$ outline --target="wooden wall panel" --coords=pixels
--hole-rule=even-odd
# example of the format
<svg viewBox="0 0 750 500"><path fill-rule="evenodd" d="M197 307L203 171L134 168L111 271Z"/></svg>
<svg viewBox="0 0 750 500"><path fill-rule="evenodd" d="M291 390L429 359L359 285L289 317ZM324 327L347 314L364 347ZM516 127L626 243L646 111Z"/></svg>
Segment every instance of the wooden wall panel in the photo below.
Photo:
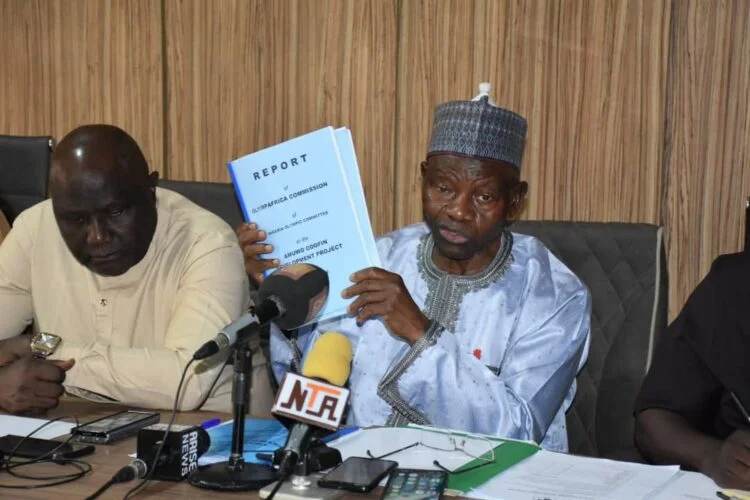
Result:
<svg viewBox="0 0 750 500"><path fill-rule="evenodd" d="M163 117L161 27L161 2L157 0L0 0L0 60L3 66L0 75L0 133L15 135L52 135L59 139L76 126L87 123L112 123L128 131L140 144L153 169L163 170Z"/></svg>
<svg viewBox="0 0 750 500"><path fill-rule="evenodd" d="M666 204L668 236L670 283L670 312L673 317L681 308L689 294L708 270L713 259L720 254L743 249L745 199L750 193L750 51L750 3L745 0L712 1L694 0L681 0L674 3L672 52L669 67L669 94L667 115L667 144L664 161L668 186Z"/></svg>
<svg viewBox="0 0 750 500"><path fill-rule="evenodd" d="M446 100L472 98L480 81L492 81L496 101L527 116L530 124L523 175L532 184L526 218L659 222L667 228L672 318L718 254L741 249L744 200L750 192L750 1L733 0L217 0L0 0L0 133L63 135L80 123L111 122L128 130L140 143L153 168L176 179L227 181L226 161L328 124L352 128L374 228L378 234L421 219L418 164L424 157L435 105Z"/></svg>
<svg viewBox="0 0 750 500"><path fill-rule="evenodd" d="M535 1L459 0L455 1L403 0L400 37L396 163L396 227L421 219L418 166L426 151L434 105L447 100L473 98L479 81L492 81L497 103L521 113L530 121L522 176L531 184L526 218L659 222L661 212L663 128L670 3L650 0L564 1Z"/></svg>
<svg viewBox="0 0 750 500"><path fill-rule="evenodd" d="M184 0L166 0L168 131L168 153L171 177L179 179L229 181L226 162L242 155L327 125L348 126L352 131L374 229L378 233L389 230L393 215L393 153L395 112L397 0L362 1L336 0L263 1L227 0L216 2Z"/></svg>

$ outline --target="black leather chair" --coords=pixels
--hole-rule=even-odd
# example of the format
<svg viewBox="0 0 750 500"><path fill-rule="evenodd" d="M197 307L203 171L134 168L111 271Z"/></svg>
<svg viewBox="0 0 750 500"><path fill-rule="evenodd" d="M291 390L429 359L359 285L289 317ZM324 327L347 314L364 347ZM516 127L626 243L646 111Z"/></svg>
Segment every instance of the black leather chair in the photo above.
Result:
<svg viewBox="0 0 750 500"><path fill-rule="evenodd" d="M633 445L634 418L633 414L634 402L650 363L657 340L667 325L668 275L661 228L653 225L624 223L593 223L550 221L521 221L513 224L512 231L533 235L539 239L587 285L592 296L591 340L587 364L577 378L576 398L567 416L567 422L570 452L583 455L638 460L639 456Z"/></svg>
<svg viewBox="0 0 750 500"><path fill-rule="evenodd" d="M667 322L667 297L668 285L666 255L662 241L662 228L653 225L622 223L591 223L556 221L520 221L513 224L512 231L536 236L586 284L592 294L592 331L588 362L577 378L577 396L567 416L570 452L582 455L632 459L639 458L633 444L634 417L633 409L636 396L649 365L654 347ZM174 181L161 181L162 186L179 192L205 208L214 212L235 228L243 217L230 184L217 184Z"/></svg>
<svg viewBox="0 0 750 500"><path fill-rule="evenodd" d="M28 137L0 135L0 209L11 223L24 210L37 203L46 199L52 149L54 145L54 139L48 136Z"/></svg>
<svg viewBox="0 0 750 500"><path fill-rule="evenodd" d="M744 251L750 251L750 197L747 197L745 204L746 204L745 211L745 232Z"/></svg>
<svg viewBox="0 0 750 500"><path fill-rule="evenodd" d="M235 230L244 220L232 183L218 183L168 180L163 179L159 181L159 186L179 193L200 206L214 213L226 221Z"/></svg>

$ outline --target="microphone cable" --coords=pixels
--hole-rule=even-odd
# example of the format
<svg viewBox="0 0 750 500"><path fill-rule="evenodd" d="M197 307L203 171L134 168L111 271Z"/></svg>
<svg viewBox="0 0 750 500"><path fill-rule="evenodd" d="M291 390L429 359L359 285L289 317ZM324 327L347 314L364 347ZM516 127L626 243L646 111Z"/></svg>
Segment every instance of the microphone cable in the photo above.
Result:
<svg viewBox="0 0 750 500"><path fill-rule="evenodd" d="M6 471L11 475L19 478L45 482L41 484L0 484L0 488L11 489L36 489L60 485L75 481L82 478L92 470L91 464L82 460L66 458L56 452L73 439L72 435L65 441L60 442L59 446L33 459L17 461L12 460L17 450L21 448L24 442L49 425L68 417L62 416L47 421L22 438L9 453L0 467L0 471ZM78 471L61 475L43 476L24 474L15 470L19 468L40 463L53 463L64 466L72 466ZM79 425L78 417L73 416L74 421Z"/></svg>
<svg viewBox="0 0 750 500"><path fill-rule="evenodd" d="M174 402L169 421L153 459L151 466L139 484L129 490L122 500L128 500L138 494L146 485L151 480L160 456L167 438L172 427L175 419L181 391L189 368L196 360L194 357L190 357L181 375L175 395ZM127 482L139 476L135 469L137 460L122 468L86 500L94 500L114 484ZM227 356L205 395L195 409L202 407L208 399L226 367L229 363L233 350L230 349Z"/></svg>
<svg viewBox="0 0 750 500"><path fill-rule="evenodd" d="M195 360L190 357L182 373L176 391L174 402L169 421L153 459L151 466L147 471L141 482L127 492L124 498L126 500L134 496L144 488L146 484L151 478L154 472L168 435L171 430L175 419L181 391L189 368ZM132 480L139 476L139 472L135 469L138 467L137 462L145 463L141 460L136 460L122 468L115 474L95 492L86 498L86 500L92 500L97 498L114 484L125 482ZM223 371L223 366L219 374Z"/></svg>
<svg viewBox="0 0 750 500"><path fill-rule="evenodd" d="M138 460L132 462L122 468L105 483L94 493L85 499L88 500L95 500L110 487L114 484L128 482L138 477L142 477L142 481L135 487L128 491L124 498L128 499L138 494L145 486L152 476L156 468L156 464L161 453L166 439L175 419L180 394L188 369L196 359L190 358L183 371L176 391L174 403L171 414L170 419L152 464L151 468L147 470L145 477L141 476L136 471L137 464L135 465ZM205 395L196 408L197 409L203 406L210 396L210 395L228 364L231 357L232 352L231 349ZM145 463L141 459L140 463Z"/></svg>
<svg viewBox="0 0 750 500"><path fill-rule="evenodd" d="M291 474L293 468L298 458L294 452L288 451L281 460L279 465L277 477L277 482L265 500L272 500L282 485L288 478Z"/></svg>
<svg viewBox="0 0 750 500"><path fill-rule="evenodd" d="M195 360L191 358L186 365L182 373L175 395L174 403L169 421L153 459L151 466L146 475L139 484L138 484L126 493L123 500L129 500L133 496L137 495L146 485L150 480L154 473L160 456L167 438L172 427L175 419L181 391L189 368Z"/></svg>
<svg viewBox="0 0 750 500"><path fill-rule="evenodd" d="M122 468L105 483L95 492L84 500L95 500L111 486L114 484L128 482L136 478L141 478L145 476L147 472L147 465L142 459L137 459L126 466Z"/></svg>

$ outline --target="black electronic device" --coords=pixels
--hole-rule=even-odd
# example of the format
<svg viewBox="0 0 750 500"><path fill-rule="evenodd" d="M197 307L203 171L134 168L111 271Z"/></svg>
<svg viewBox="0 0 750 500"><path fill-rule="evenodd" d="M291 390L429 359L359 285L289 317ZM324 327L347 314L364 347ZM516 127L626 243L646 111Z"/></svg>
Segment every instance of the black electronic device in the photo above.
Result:
<svg viewBox="0 0 750 500"><path fill-rule="evenodd" d="M384 477L397 467L398 463L391 460L377 459L358 457L350 457L318 480L318 486L323 487L341 489L361 493L367 493L374 489Z"/></svg>
<svg viewBox="0 0 750 500"><path fill-rule="evenodd" d="M210 438L207 432L199 426L173 425L166 438L163 437L167 424L157 424L138 431L137 444L137 458L141 460L149 467L156 466L151 476L152 479L162 480L179 481L198 468L198 458L206 452L210 446ZM161 444L161 452L157 458L156 454Z"/></svg>
<svg viewBox="0 0 750 500"><path fill-rule="evenodd" d="M80 445L45 439L12 435L7 435L0 438L0 456L11 457L9 456L31 459L71 459L81 457L94 452L95 448L91 445Z"/></svg>
<svg viewBox="0 0 750 500"><path fill-rule="evenodd" d="M83 424L72 429L73 441L100 444L108 444L134 435L141 429L160 421L160 413L126 410Z"/></svg>
<svg viewBox="0 0 750 500"><path fill-rule="evenodd" d="M394 500L439 500L445 489L448 474L444 471L436 470L408 469L396 469L391 474L382 496L381 499Z"/></svg>

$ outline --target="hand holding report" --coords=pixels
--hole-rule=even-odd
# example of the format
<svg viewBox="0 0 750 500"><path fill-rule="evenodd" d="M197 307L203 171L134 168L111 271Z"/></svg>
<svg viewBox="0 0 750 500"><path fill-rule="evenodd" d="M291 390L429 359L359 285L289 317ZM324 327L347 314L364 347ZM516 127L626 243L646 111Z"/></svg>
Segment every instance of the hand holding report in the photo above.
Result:
<svg viewBox="0 0 750 500"><path fill-rule="evenodd" d="M330 283L329 299L316 321L343 315L350 300L341 298L339 293L349 285L348 276L360 269L380 265L366 207L350 133L346 128L337 130L327 127L251 154L230 162L229 168L246 220L255 224L267 234L266 243L273 245L273 250L267 254L269 259L278 259L281 266L299 262L313 263L328 272Z"/></svg>

